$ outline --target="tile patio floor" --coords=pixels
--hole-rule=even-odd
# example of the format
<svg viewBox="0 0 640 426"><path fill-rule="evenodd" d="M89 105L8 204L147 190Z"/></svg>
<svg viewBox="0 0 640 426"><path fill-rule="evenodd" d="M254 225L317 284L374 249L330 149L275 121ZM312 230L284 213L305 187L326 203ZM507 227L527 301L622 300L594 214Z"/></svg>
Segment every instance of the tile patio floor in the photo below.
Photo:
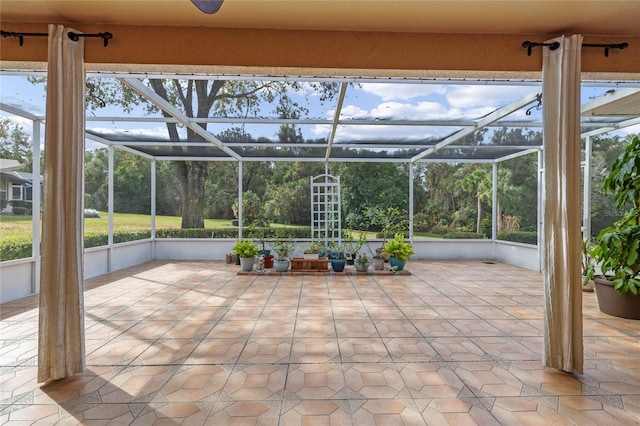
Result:
<svg viewBox="0 0 640 426"><path fill-rule="evenodd" d="M0 340L1 391L0 424L23 425L83 424L242 425L397 425L480 424L625 425L640 424L640 321L621 320L598 312L594 294L584 293L585 373L579 376L544 368L540 362L543 343L541 274L506 265L477 262L410 261L411 276L237 276L238 266L215 262L154 262L85 281L87 371L77 376L44 385L36 384L37 322L37 299L32 297L1 305Z"/></svg>

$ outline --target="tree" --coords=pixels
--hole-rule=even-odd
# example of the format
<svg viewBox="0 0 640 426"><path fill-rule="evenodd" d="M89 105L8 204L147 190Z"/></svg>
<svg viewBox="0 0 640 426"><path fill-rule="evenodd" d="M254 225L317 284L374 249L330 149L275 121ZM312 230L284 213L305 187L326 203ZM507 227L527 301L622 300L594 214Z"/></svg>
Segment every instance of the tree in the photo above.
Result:
<svg viewBox="0 0 640 426"><path fill-rule="evenodd" d="M211 116L244 117L251 115L260 116L265 105L274 105L274 111L280 118L295 118L297 114L306 112L305 108L294 101L294 95L301 97L318 96L321 103L335 98L340 85L336 83L300 82L290 81L235 81L223 79L216 80L148 79L149 87L160 97L175 107L189 118L206 118ZM203 228L205 212L205 188L212 168L220 165L213 162L195 160L173 161L174 171L180 186L180 197L182 221L181 228ZM93 96L88 97L87 101L90 112L102 107L103 103L120 105L125 111L130 110L136 105L141 105L150 112L157 112L158 108L144 99L120 80L91 79ZM210 147L210 143L190 127L186 127L186 138L181 138L179 130L180 125L176 123L166 123L169 141L178 142L186 140L190 142L201 142L203 146ZM176 156L199 156L201 147L187 146L174 147L171 149ZM207 130L207 123L197 123L202 129ZM170 117L169 113L162 111L163 116ZM254 176L248 173L249 179Z"/></svg>
<svg viewBox="0 0 640 426"><path fill-rule="evenodd" d="M21 126L13 122L8 117L0 117L0 158L16 160L21 163L21 170L32 172L32 146L31 139Z"/></svg>
<svg viewBox="0 0 640 426"><path fill-rule="evenodd" d="M491 173L486 167L475 167L471 166L464 174L464 178L461 182L461 188L474 195L477 202L477 212L476 233L481 233L482 208L482 203L488 202L491 198L492 191L491 182L492 182Z"/></svg>
<svg viewBox="0 0 640 426"><path fill-rule="evenodd" d="M152 79L148 82L154 92L177 107L188 117L207 118L210 114L227 115L257 113L262 103L277 101L278 107L276 111L281 117L289 111L299 111L304 109L291 100L288 90L297 90L302 94L302 85L298 82L271 82L216 80L168 80ZM209 170L210 163L203 161L189 161L174 161L176 173L182 189L182 228L204 228L204 189ZM310 87L320 94L323 100L333 98L338 88L336 83L311 84L307 83L306 87ZM180 141L177 123L166 123L171 141ZM187 126L187 140L206 143L204 138ZM194 149L191 147L173 147L174 151L187 152ZM207 123L198 123L203 129L207 129ZM292 113L287 118L296 118ZM163 111L168 118L169 114Z"/></svg>

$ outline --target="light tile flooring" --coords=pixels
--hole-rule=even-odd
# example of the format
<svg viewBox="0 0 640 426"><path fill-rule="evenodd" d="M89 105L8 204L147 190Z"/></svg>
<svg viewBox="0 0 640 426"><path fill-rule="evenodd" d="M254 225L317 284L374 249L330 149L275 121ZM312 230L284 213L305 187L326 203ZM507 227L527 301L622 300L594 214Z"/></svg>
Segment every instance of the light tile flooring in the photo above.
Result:
<svg viewBox="0 0 640 426"><path fill-rule="evenodd" d="M74 377L42 385L36 384L37 324L37 299L33 297L2 305L0 364L1 372L0 423L16 425L88 424L237 425L361 425L485 424L622 425L640 424L640 321L621 320L598 312L595 294L583 294L585 362L584 376L543 368L542 275L500 263L411 261L411 276L237 276L238 266L215 262L154 262L86 281L85 287L87 372Z"/></svg>

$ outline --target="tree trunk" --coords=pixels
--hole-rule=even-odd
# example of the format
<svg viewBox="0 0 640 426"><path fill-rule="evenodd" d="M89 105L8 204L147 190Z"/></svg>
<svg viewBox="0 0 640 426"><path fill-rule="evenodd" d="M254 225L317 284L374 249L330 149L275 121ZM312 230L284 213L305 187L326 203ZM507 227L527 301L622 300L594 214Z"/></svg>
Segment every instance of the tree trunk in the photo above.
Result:
<svg viewBox="0 0 640 426"><path fill-rule="evenodd" d="M180 181L182 192L182 220L181 229L194 228L204 228L204 195L205 181L207 177L207 162L197 161L184 161L176 164L177 175Z"/></svg>

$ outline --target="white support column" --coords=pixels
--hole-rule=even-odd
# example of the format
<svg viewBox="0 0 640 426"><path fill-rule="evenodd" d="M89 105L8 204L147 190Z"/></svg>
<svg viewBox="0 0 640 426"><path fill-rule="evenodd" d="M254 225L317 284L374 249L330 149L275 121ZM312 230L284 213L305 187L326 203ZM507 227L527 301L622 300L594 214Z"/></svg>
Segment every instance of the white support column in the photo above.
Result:
<svg viewBox="0 0 640 426"><path fill-rule="evenodd" d="M583 178L583 222L582 226L583 232L583 239L589 239L591 236L591 167L592 145L592 141L590 136L587 136L585 140L585 156Z"/></svg>
<svg viewBox="0 0 640 426"><path fill-rule="evenodd" d="M155 243L156 235L156 199L157 195L156 178L157 161L154 158L151 162L151 203L150 207L151 219L151 230L152 250L152 259L156 259L156 241Z"/></svg>
<svg viewBox="0 0 640 426"><path fill-rule="evenodd" d="M543 200L545 199L544 194L544 161L543 150L538 150L538 188L537 192L538 198L537 206L538 204L537 213L537 240L539 267L540 272L544 271L544 257L545 253L544 240L544 225L543 221L544 213L544 209Z"/></svg>
<svg viewBox="0 0 640 426"><path fill-rule="evenodd" d="M409 239L412 244L413 242L413 228L414 222L413 224L414 210L414 163L410 162L409 165Z"/></svg>
<svg viewBox="0 0 640 426"><path fill-rule="evenodd" d="M41 161L40 143L41 133L41 122L33 119L32 124L32 173L33 177L32 182L32 254L34 261L32 271L32 293L39 293L40 287L40 267L41 263L40 256L40 232L41 206L41 171L40 167Z"/></svg>
<svg viewBox="0 0 640 426"><path fill-rule="evenodd" d="M242 232L243 228L242 224L243 210L242 205L243 207L243 162L239 160L238 165L238 239L241 240L242 238Z"/></svg>
<svg viewBox="0 0 640 426"><path fill-rule="evenodd" d="M498 222L500 219L498 215L498 164L494 162L492 165L492 236L492 240L495 241L497 237Z"/></svg>
<svg viewBox="0 0 640 426"><path fill-rule="evenodd" d="M113 218L114 208L114 150L113 146L109 146L108 151L108 250L107 271L112 272L112 262L113 242L114 222Z"/></svg>

